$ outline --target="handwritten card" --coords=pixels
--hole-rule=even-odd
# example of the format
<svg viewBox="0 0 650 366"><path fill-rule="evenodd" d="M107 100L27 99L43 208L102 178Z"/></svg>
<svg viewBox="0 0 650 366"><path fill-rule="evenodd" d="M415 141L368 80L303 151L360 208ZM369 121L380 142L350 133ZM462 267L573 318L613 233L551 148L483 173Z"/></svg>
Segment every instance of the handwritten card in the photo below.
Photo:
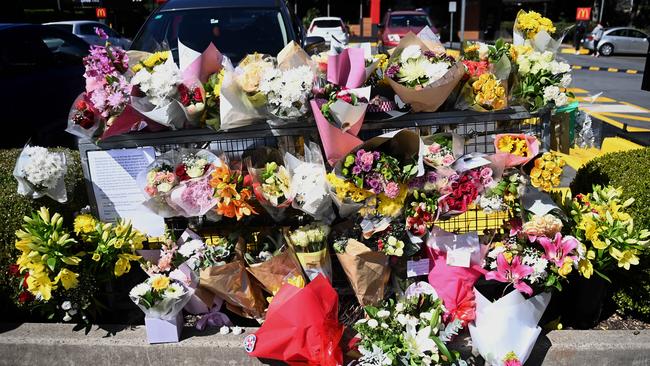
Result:
<svg viewBox="0 0 650 366"><path fill-rule="evenodd" d="M407 261L407 276L408 278L420 276L425 276L429 274L429 259L424 259L416 261L411 260Z"/></svg>

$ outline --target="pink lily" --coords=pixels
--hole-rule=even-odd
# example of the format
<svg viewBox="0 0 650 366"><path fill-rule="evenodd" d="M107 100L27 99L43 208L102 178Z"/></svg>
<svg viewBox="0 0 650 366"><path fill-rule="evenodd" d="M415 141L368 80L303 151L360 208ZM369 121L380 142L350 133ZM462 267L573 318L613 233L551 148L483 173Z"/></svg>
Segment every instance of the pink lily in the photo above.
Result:
<svg viewBox="0 0 650 366"><path fill-rule="evenodd" d="M562 237L561 233L556 233L555 237L552 242L549 238L543 237L539 237L537 240L544 249L545 253L544 258L554 263L558 267L562 267L564 263L564 258L576 248L578 247L579 243L577 239L571 236ZM574 260L575 256L568 256Z"/></svg>
<svg viewBox="0 0 650 366"><path fill-rule="evenodd" d="M485 274L485 278L488 280L494 280L505 283L509 282L513 284L516 289L530 296L532 295L533 291L529 285L522 281L525 277L533 273L533 268L529 266L521 264L521 259L519 256L515 256L509 264L503 253L500 253L497 258L497 271L491 271Z"/></svg>
<svg viewBox="0 0 650 366"><path fill-rule="evenodd" d="M512 237L517 236L522 230L522 223L521 219L516 219L512 218L514 219L509 220L510 229L509 236Z"/></svg>

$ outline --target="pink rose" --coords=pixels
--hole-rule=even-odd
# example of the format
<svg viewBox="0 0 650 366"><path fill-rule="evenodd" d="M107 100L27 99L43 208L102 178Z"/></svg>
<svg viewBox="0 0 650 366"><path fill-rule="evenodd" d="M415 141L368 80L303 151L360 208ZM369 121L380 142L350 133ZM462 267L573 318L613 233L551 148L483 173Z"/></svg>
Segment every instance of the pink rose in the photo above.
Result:
<svg viewBox="0 0 650 366"><path fill-rule="evenodd" d="M445 166L450 166L455 160L455 158L451 155L447 155L443 158L442 163Z"/></svg>

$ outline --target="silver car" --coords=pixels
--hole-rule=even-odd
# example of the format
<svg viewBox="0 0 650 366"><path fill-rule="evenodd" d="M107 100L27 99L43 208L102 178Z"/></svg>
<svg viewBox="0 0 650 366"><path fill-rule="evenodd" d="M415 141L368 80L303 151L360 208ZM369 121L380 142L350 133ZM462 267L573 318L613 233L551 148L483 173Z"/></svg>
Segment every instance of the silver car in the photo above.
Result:
<svg viewBox="0 0 650 366"><path fill-rule="evenodd" d="M628 54L644 54L648 53L649 41L648 35L641 31L633 28L621 27L610 28L605 29L601 38L598 44L599 54L605 56L610 56L615 53ZM595 51L594 44L594 32L582 39L582 46L592 51Z"/></svg>
<svg viewBox="0 0 650 366"><path fill-rule="evenodd" d="M124 49L128 49L131 43L129 39L124 37L111 28L104 24L96 21L76 20L78 21L65 21L46 23L44 25L53 27L70 32L92 45L105 45L105 40L101 39L95 32L95 27L99 28L106 33L111 44L118 46Z"/></svg>

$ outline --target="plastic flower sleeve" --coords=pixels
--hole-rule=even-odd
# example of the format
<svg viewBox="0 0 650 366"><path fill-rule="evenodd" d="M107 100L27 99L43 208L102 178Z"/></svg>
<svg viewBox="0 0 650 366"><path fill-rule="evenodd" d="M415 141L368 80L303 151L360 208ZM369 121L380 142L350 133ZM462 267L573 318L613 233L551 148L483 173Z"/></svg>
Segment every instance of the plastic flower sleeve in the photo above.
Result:
<svg viewBox="0 0 650 366"><path fill-rule="evenodd" d="M304 158L302 160L286 152L284 156L285 167L288 169L291 176L291 196L293 197L292 206L312 216L315 220L330 223L334 220L335 216L332 206L332 202L328 190L325 167L320 148L317 144L312 142L304 146Z"/></svg>
<svg viewBox="0 0 650 366"><path fill-rule="evenodd" d="M67 201L67 193L65 183L65 175L67 171L67 167L66 156L64 152L53 152L41 147L28 145L21 151L13 171L13 175L17 181L17 190L18 194L35 199L47 196L58 202L63 203Z"/></svg>
<svg viewBox="0 0 650 366"><path fill-rule="evenodd" d="M495 302L491 302L474 287L474 292L476 300L476 319L473 323L468 324L473 346L486 361L488 365L500 366L502 361L509 352L514 352L521 363L524 364L528 358L542 329L537 325L550 301L551 293L545 292L526 300L519 291L514 290Z"/></svg>
<svg viewBox="0 0 650 366"><path fill-rule="evenodd" d="M495 136L494 143L496 154L505 156L505 168L513 167L525 164L534 158L539 153L540 141L534 136L522 134L499 134ZM499 146L504 139L510 139L523 140L526 148L526 156L522 156L501 150Z"/></svg>
<svg viewBox="0 0 650 366"><path fill-rule="evenodd" d="M276 222L280 222L284 217L285 210L291 205L292 201L291 190L290 192L291 185L289 173L284 165L283 156L279 150L271 148L265 147L257 149L249 156L245 160L247 170L251 177L253 182L253 189L256 197L259 203ZM265 185L270 184L283 184L275 182L264 182L263 176L267 163L273 163L277 166L276 171L272 175L278 179L286 178L288 180L287 191L280 191L280 197L275 197L265 189ZM283 198L282 202L278 201Z"/></svg>
<svg viewBox="0 0 650 366"><path fill-rule="evenodd" d="M191 154L196 157L207 160L209 166L205 172L199 177L180 182L179 185L172 189L167 197L167 201L171 207L175 209L179 215L187 217L202 216L212 209L218 203L218 199L214 195L214 189L210 184L211 174L215 167L219 167L223 164L222 160L208 150L201 150L195 151L182 149L180 153L182 157Z"/></svg>
<svg viewBox="0 0 650 366"><path fill-rule="evenodd" d="M433 145L440 138L444 138L451 141L451 151L454 161L459 158L464 154L465 141L464 137L452 132L441 132L430 135L421 137L422 142L426 151L428 152L429 147ZM438 166L431 159L427 159L426 154L423 158L423 163L431 167L435 168ZM450 164L442 164L448 166L452 164Z"/></svg>
<svg viewBox="0 0 650 366"><path fill-rule="evenodd" d="M131 106L137 111L147 118L166 127L174 129L180 129L183 127L185 120L185 114L182 107L177 101L171 99L164 105L160 106L156 106L149 102L149 100L145 97L139 97L131 96Z"/></svg>
<svg viewBox="0 0 650 366"><path fill-rule="evenodd" d="M507 90L507 81L499 80L494 74L486 73L478 77L472 77L464 83L456 100L454 107L459 110L471 110L479 112L487 112L505 109L507 106L508 97ZM483 77L497 83L494 89L488 91L496 96L492 99L493 100L485 100L483 105L477 98L478 95L484 95L487 93L483 93L480 84L475 87L475 83L480 83ZM495 95L498 88L502 93L501 98Z"/></svg>
<svg viewBox="0 0 650 366"><path fill-rule="evenodd" d="M136 183L142 192L144 197L146 198L143 204L155 214L164 218L176 216L178 213L167 201L170 192L178 183L178 179L174 173L174 168L179 162L179 152L176 150L171 150L158 157L150 164L145 169L140 171L136 177Z"/></svg>
<svg viewBox="0 0 650 366"><path fill-rule="evenodd" d="M194 290L184 287L184 294L177 298L166 298L160 301L150 308L146 308L144 304L139 303L138 298L131 295L129 295L130 299L142 310L146 317L155 318L165 320L173 320L191 298Z"/></svg>

